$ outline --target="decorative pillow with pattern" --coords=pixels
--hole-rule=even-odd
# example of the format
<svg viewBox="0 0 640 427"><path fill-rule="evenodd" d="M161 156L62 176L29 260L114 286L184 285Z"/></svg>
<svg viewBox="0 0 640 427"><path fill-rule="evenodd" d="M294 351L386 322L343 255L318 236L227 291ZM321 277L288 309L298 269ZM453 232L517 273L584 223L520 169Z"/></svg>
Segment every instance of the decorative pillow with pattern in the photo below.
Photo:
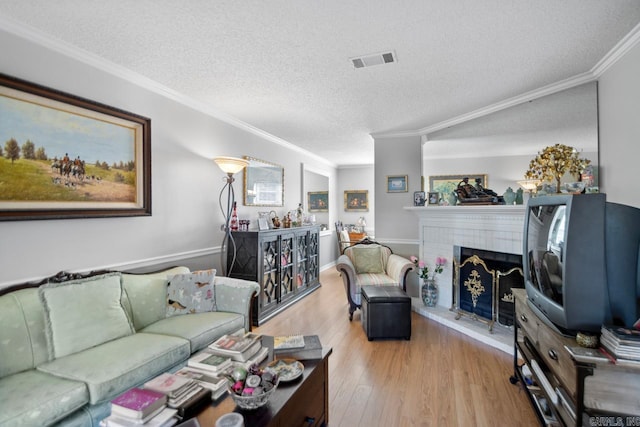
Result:
<svg viewBox="0 0 640 427"><path fill-rule="evenodd" d="M169 278L167 289L167 299L166 316L169 317L177 315L216 311L216 307L214 281L216 272L215 269L210 269L175 275Z"/></svg>

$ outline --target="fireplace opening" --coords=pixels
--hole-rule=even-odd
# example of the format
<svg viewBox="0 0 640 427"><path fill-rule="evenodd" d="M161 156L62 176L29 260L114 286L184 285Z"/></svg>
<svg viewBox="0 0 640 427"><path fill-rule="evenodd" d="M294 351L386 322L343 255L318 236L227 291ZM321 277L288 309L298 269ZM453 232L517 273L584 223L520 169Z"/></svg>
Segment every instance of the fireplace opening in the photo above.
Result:
<svg viewBox="0 0 640 427"><path fill-rule="evenodd" d="M521 255L459 246L454 246L454 276L453 283L454 309L457 313L456 320L465 315L487 323L491 332L496 321L503 326L511 326L514 322L514 302L511 290L515 288L524 288L524 284Z"/></svg>

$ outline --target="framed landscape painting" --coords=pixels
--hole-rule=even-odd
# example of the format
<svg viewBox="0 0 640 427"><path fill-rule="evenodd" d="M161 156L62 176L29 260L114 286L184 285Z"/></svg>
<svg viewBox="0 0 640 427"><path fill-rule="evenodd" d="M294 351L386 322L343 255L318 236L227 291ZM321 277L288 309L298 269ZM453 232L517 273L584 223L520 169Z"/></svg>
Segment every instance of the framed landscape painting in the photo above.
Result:
<svg viewBox="0 0 640 427"><path fill-rule="evenodd" d="M151 180L150 119L65 93L0 74L0 220L27 220L151 215Z"/></svg>
<svg viewBox="0 0 640 427"><path fill-rule="evenodd" d="M429 192L436 192L441 194L446 200L446 196L450 195L457 187L460 182L467 176L469 184L475 186L476 179L480 179L481 184L485 189L487 186L487 174L468 174L466 175L452 175L430 176L429 179Z"/></svg>

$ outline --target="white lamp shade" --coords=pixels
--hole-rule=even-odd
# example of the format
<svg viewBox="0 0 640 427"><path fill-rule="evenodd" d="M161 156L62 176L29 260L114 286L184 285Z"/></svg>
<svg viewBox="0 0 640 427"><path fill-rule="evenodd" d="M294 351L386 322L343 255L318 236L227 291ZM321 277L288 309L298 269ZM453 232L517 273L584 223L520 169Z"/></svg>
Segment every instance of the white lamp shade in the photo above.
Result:
<svg viewBox="0 0 640 427"><path fill-rule="evenodd" d="M250 163L247 160L238 158L230 157L222 157L217 157L213 159L223 172L227 174L234 174L240 171Z"/></svg>
<svg viewBox="0 0 640 427"><path fill-rule="evenodd" d="M540 184L540 180L532 179L528 180L517 181L520 186L524 189L528 191L532 191L536 190L538 185Z"/></svg>

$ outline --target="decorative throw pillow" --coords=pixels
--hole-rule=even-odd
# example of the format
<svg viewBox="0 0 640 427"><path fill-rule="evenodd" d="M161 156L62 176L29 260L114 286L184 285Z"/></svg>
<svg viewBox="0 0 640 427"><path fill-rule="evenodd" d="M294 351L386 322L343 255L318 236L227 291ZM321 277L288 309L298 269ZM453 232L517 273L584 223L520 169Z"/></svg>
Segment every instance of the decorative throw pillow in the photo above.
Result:
<svg viewBox="0 0 640 427"><path fill-rule="evenodd" d="M107 274L59 283L50 283L39 287L39 296L45 309L45 330L50 356L56 359L134 333L133 327L121 303L122 292L120 272Z"/></svg>
<svg viewBox="0 0 640 427"><path fill-rule="evenodd" d="M210 269L175 275L170 278L167 289L167 303L166 316L169 317L176 315L205 312L216 311L215 292L214 282L216 271L215 269Z"/></svg>
<svg viewBox="0 0 640 427"><path fill-rule="evenodd" d="M357 274L370 273L380 274L385 272L383 263L381 247L379 246L366 246L360 245L351 248L353 255L353 262Z"/></svg>

